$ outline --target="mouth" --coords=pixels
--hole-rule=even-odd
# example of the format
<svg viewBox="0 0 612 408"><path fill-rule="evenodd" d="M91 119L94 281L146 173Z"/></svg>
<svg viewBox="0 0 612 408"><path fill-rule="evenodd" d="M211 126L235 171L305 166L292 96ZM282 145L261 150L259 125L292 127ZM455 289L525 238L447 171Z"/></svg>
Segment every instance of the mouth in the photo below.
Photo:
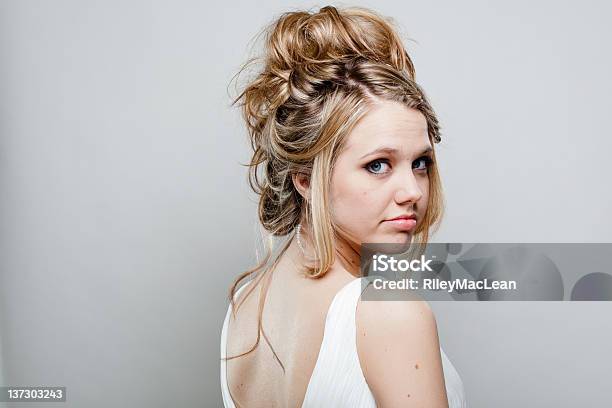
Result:
<svg viewBox="0 0 612 408"><path fill-rule="evenodd" d="M384 223L396 229L404 231L409 231L415 228L417 223L416 216L417 215L412 214L408 215L404 215L400 216L390 219L384 221Z"/></svg>

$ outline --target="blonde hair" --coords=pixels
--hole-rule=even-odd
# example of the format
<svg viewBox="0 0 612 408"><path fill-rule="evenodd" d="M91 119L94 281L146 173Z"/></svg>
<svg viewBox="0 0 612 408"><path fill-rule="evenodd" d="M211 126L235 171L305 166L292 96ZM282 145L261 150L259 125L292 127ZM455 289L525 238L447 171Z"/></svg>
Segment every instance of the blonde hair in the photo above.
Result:
<svg viewBox="0 0 612 408"><path fill-rule="evenodd" d="M438 121L421 88L416 84L414 67L391 20L365 8L348 8L339 10L332 6L327 6L314 13L302 11L284 13L265 30L265 55L261 58L248 61L237 74L254 62L263 61L263 68L232 103L240 105L247 126L253 153L249 166L249 184L259 197L259 220L271 237L289 237L274 256L271 244L266 255L254 268L238 276L230 287L229 298L234 311L234 294L239 283L256 272L260 281L267 271L272 271L294 237L294 229L303 218L312 227L310 232L317 262L305 271L312 278L322 277L329 269L335 260L338 230L329 214L329 189L332 169L345 140L355 125L368 111L377 99L394 101L421 112L426 120L431 144L440 142ZM428 240L431 228L438 225L443 213L442 191L434 151L432 156L433 162L429 170L429 199L426 212L413 237L413 242L425 244ZM305 200L293 185L292 175L303 174L310 179L309 195ZM269 279L263 284L259 307L257 343L248 351L228 359L248 354L258 345L261 332L270 344L261 326L261 315Z"/></svg>

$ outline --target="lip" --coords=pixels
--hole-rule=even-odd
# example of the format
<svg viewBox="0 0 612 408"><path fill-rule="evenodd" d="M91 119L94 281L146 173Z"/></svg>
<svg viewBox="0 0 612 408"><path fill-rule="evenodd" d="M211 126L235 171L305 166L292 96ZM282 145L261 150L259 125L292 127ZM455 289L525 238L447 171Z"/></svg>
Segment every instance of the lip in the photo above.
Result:
<svg viewBox="0 0 612 408"><path fill-rule="evenodd" d="M385 220L384 222L397 228L401 230L408 231L414 229L417 223L415 214L411 214L409 215L403 215L396 217L392 219Z"/></svg>

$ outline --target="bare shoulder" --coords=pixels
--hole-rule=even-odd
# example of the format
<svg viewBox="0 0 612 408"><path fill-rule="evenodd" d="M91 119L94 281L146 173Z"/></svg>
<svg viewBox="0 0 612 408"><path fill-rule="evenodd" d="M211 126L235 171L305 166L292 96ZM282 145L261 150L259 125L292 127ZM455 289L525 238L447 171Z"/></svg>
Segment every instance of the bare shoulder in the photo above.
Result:
<svg viewBox="0 0 612 408"><path fill-rule="evenodd" d="M447 403L437 329L435 317L429 305L421 299L414 298L410 300L391 300L359 301L356 313L357 349L364 376L375 398L378 407L406 406L447 407ZM371 285L365 290L373 290Z"/></svg>

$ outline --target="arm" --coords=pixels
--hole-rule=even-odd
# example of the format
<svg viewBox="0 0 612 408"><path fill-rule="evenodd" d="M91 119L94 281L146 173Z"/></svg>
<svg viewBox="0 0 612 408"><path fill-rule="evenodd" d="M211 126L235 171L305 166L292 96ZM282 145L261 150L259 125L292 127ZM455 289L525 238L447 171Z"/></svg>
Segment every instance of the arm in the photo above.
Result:
<svg viewBox="0 0 612 408"><path fill-rule="evenodd" d="M428 304L420 299L411 301L367 301L358 303L356 315L357 337L357 348L362 370L379 408L412 407L448 407L435 317Z"/></svg>

